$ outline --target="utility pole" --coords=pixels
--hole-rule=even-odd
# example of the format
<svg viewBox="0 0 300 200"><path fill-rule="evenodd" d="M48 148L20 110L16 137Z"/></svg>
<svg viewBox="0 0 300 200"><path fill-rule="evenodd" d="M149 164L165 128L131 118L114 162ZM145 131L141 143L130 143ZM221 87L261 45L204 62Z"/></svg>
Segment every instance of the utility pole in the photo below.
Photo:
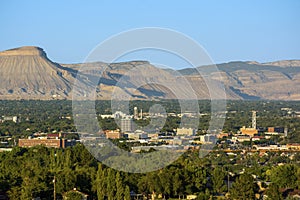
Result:
<svg viewBox="0 0 300 200"><path fill-rule="evenodd" d="M56 178L54 175L53 183L54 191L53 189L53 194L54 200L56 200Z"/></svg>

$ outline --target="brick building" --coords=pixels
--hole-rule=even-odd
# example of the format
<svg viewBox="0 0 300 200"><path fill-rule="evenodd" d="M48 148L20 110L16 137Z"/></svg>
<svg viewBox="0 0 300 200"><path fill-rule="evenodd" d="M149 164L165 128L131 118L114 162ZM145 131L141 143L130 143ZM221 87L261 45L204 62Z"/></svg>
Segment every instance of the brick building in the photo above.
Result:
<svg viewBox="0 0 300 200"><path fill-rule="evenodd" d="M39 145L43 145L47 147L62 148L66 148L66 147L75 145L75 141L68 141L65 139L58 138L56 139L46 139L48 138L39 139L33 138L35 139L19 139L19 146L22 147L31 147Z"/></svg>

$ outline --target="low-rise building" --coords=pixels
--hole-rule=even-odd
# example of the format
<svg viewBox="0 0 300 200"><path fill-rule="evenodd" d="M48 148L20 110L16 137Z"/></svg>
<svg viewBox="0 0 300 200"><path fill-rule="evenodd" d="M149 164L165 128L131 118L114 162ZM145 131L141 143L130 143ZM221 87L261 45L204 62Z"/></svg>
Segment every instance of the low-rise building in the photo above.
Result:
<svg viewBox="0 0 300 200"><path fill-rule="evenodd" d="M148 133L148 137L150 137L152 139L157 139L159 135L158 133Z"/></svg>
<svg viewBox="0 0 300 200"><path fill-rule="evenodd" d="M280 133L284 133L284 127L268 127L268 132L275 132Z"/></svg>
<svg viewBox="0 0 300 200"><path fill-rule="evenodd" d="M240 134L242 135L236 135L232 137L232 140L235 141L241 142L250 141L251 140L251 136L250 135L246 135Z"/></svg>
<svg viewBox="0 0 300 200"><path fill-rule="evenodd" d="M253 148L257 150L263 151L274 150L279 150L283 151L284 150L288 150L288 147L285 145L280 145L282 146L278 145L273 145L263 146L253 145Z"/></svg>
<svg viewBox="0 0 300 200"><path fill-rule="evenodd" d="M19 122L19 120L18 116L2 116L3 120L2 118L2 121L13 121L15 123Z"/></svg>
<svg viewBox="0 0 300 200"><path fill-rule="evenodd" d="M272 136L279 135L279 133L277 132L265 132L265 135L271 135Z"/></svg>
<svg viewBox="0 0 300 200"><path fill-rule="evenodd" d="M300 150L300 144L296 143L297 144L288 144L286 145L288 149L295 150Z"/></svg>
<svg viewBox="0 0 300 200"><path fill-rule="evenodd" d="M69 141L65 139L58 138L54 139L42 138L37 139L37 138L30 138L26 139L19 139L19 143L18 143L20 147L31 147L39 145L43 145L47 147L62 148L66 148L66 147L75 145L76 142L72 140Z"/></svg>
<svg viewBox="0 0 300 200"><path fill-rule="evenodd" d="M254 136L253 138L252 136L252 141L260 141L261 139L265 139L265 137L263 136Z"/></svg>
<svg viewBox="0 0 300 200"><path fill-rule="evenodd" d="M195 135L196 131L195 129L189 128L177 128L177 135L189 135L187 136Z"/></svg>
<svg viewBox="0 0 300 200"><path fill-rule="evenodd" d="M244 125L241 129L240 127L240 132L244 135L250 135L248 136L252 137L257 134L258 134L258 130L255 128L246 128Z"/></svg>
<svg viewBox="0 0 300 200"><path fill-rule="evenodd" d="M110 131L105 131L106 138L109 139L119 139L124 137L124 134L119 131L121 130L108 130Z"/></svg>
<svg viewBox="0 0 300 200"><path fill-rule="evenodd" d="M201 135L200 138L200 142L203 143L216 143L217 139L216 135L214 134L207 134L205 135Z"/></svg>
<svg viewBox="0 0 300 200"><path fill-rule="evenodd" d="M220 139L228 137L230 135L227 133L221 133L217 135L217 138Z"/></svg>
<svg viewBox="0 0 300 200"><path fill-rule="evenodd" d="M166 140L166 143L170 145L185 145L189 144L189 142L190 138L183 138L179 137L175 137L172 139Z"/></svg>
<svg viewBox="0 0 300 200"><path fill-rule="evenodd" d="M142 139L146 139L148 138L148 134L145 132L141 130L136 130L136 131L131 133L127 133L127 135L128 139L132 139L137 140Z"/></svg>

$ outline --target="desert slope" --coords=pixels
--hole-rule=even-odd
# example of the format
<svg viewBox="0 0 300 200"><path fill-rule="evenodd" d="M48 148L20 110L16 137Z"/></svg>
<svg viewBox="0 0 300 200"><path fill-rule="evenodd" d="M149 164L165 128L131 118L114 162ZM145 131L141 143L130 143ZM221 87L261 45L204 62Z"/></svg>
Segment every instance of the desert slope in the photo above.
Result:
<svg viewBox="0 0 300 200"><path fill-rule="evenodd" d="M45 52L41 48L28 46L0 52L0 91L1 99L17 99L21 98L30 99L49 99L58 97L63 98L67 97L71 91L71 83L72 75L62 67L48 59Z"/></svg>
<svg viewBox="0 0 300 200"><path fill-rule="evenodd" d="M260 63L252 61L246 62L240 61L218 64L219 73L214 72L209 74L205 74L206 78L209 77L212 87L210 92L204 77L199 74L197 70L202 71L211 66L201 66L196 69L170 70L162 69L158 68L146 61L135 61L109 64L101 62L77 64L58 64L48 59L44 50L38 47L31 46L27 46L0 52L0 99L72 99L72 90L76 76L79 80L81 86L82 92L76 93L77 96L86 97L85 88L95 87L96 99L111 99L112 97L135 99L171 99L175 98L184 99L195 98L195 94L198 99L209 99L212 94L219 98L218 94L222 93L221 82L226 90L226 98L231 99L259 99L282 100L300 100L300 60L287 60L264 63Z"/></svg>

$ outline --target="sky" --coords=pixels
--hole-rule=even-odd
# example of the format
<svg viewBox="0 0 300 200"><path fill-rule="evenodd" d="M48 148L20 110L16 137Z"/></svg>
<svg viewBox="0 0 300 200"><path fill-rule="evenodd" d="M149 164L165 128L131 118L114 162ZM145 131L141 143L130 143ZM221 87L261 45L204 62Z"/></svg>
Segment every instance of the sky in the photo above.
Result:
<svg viewBox="0 0 300 200"><path fill-rule="evenodd" d="M24 1L10 0L2 0L0 4L0 51L21 46L38 46L43 48L51 60L60 63L81 63L95 47L106 39L121 32L135 28L152 27L168 28L182 33L197 41L206 51L215 63L220 63L239 60L244 61L251 61L266 62L287 59L300 59L300 1L296 0L278 0L261 1L257 0L247 1L230 0L226 1L216 0L206 1L192 0L188 1L166 0L132 0L120 1L112 0L103 1L99 0L95 1L90 0L84 1L80 0L64 1L55 0L47 1L28 0ZM122 59L148 59L152 62L161 62L159 54L147 51L127 56ZM180 69L185 63L169 56L162 56L168 65L172 65Z"/></svg>

